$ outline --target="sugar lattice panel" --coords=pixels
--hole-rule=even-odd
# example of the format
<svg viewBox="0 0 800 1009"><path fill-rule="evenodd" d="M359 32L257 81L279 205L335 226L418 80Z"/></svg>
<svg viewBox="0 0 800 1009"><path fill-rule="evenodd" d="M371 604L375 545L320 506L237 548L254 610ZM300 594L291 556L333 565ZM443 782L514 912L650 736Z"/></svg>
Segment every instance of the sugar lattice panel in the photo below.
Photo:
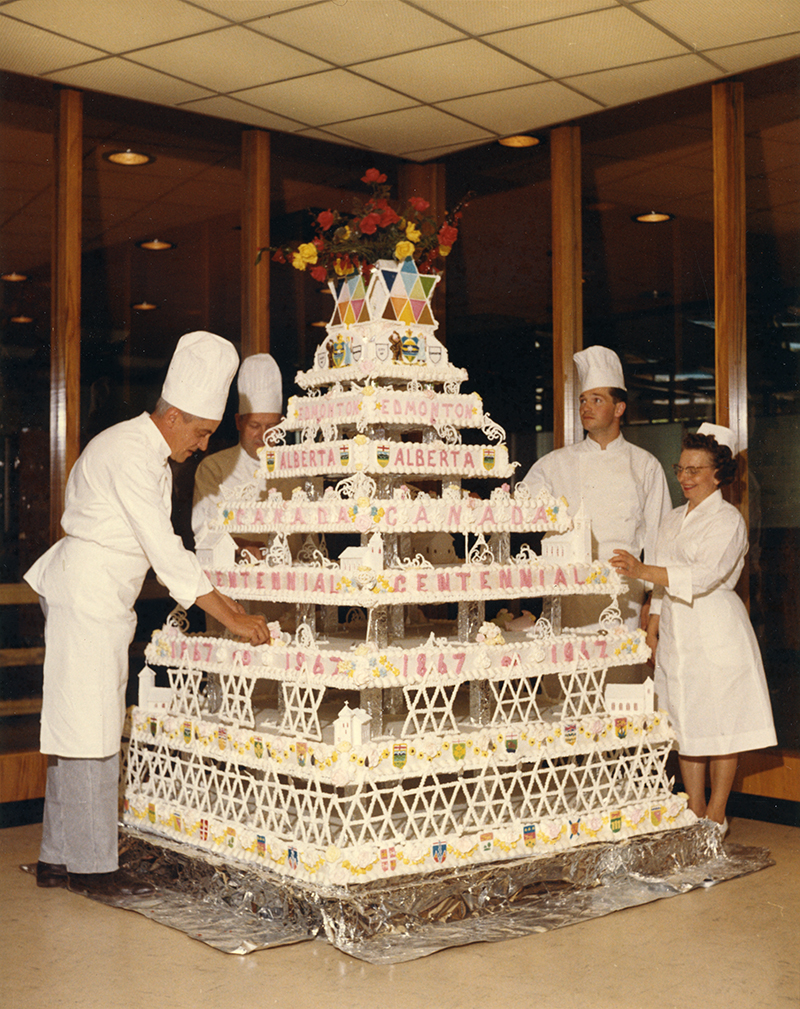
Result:
<svg viewBox="0 0 800 1009"><path fill-rule="evenodd" d="M189 668L171 668L167 670L172 696L169 709L172 713L200 718L204 712L206 703L201 688L204 681L204 673L198 670Z"/></svg>
<svg viewBox="0 0 800 1009"><path fill-rule="evenodd" d="M222 698L222 702L219 714L221 719L232 724L240 724L248 728L253 728L255 724L254 714L252 707L252 695L256 680L251 676L246 675L241 669L231 671L227 671L219 673Z"/></svg>
<svg viewBox="0 0 800 1009"><path fill-rule="evenodd" d="M493 680L487 681L491 697L494 703L494 711L491 717L491 724L528 723L541 720L542 716L537 701L541 676L531 678L527 677L518 679Z"/></svg>
<svg viewBox="0 0 800 1009"><path fill-rule="evenodd" d="M324 693L324 688L314 688L307 684L298 682L283 681L280 686L282 701L281 731L291 734L295 734L314 740L322 740L322 734L319 719L319 710Z"/></svg>
<svg viewBox="0 0 800 1009"><path fill-rule="evenodd" d="M439 685L421 688L404 687L403 691L408 713L402 731L403 737L434 733L439 735L458 731L459 727L453 708L461 685Z"/></svg>
<svg viewBox="0 0 800 1009"><path fill-rule="evenodd" d="M563 708L563 718L568 720L574 718L579 718L605 712L603 696L606 673L605 667L599 669L576 672L558 673L558 679L564 697Z"/></svg>

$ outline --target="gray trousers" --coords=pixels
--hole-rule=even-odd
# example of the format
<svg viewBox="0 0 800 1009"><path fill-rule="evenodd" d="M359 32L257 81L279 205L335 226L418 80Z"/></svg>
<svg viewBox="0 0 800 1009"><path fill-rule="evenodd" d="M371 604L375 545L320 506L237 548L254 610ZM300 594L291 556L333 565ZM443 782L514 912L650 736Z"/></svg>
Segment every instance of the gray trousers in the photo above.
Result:
<svg viewBox="0 0 800 1009"><path fill-rule="evenodd" d="M118 805L119 753L105 758L69 758L49 756L48 763L40 861L65 866L70 873L104 873L118 869Z"/></svg>

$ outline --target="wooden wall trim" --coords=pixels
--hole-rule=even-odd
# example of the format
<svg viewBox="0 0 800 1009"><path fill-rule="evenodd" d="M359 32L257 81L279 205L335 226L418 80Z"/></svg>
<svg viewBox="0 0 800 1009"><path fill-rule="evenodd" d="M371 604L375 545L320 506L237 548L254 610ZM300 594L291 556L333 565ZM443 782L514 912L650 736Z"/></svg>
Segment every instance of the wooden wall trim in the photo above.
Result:
<svg viewBox="0 0 800 1009"><path fill-rule="evenodd" d="M256 353L267 353L270 348L270 256L266 255L259 264L255 264L258 249L270 245L270 134L262 130L245 130L242 134L242 194L241 264L242 329L241 338L241 359Z"/></svg>
<svg viewBox="0 0 800 1009"><path fill-rule="evenodd" d="M53 228L51 326L50 451L50 525L51 543L63 535L60 525L67 479L80 451L80 370L81 254L83 128L82 93L69 89L58 90L54 151L55 169L55 208Z"/></svg>
<svg viewBox="0 0 800 1009"><path fill-rule="evenodd" d="M441 163L418 164L414 163L402 163L398 169L398 202L404 206L411 197L417 196L429 201L430 207L426 213L430 214L439 226L443 222L447 210L446 201L446 166ZM434 315L439 324L436 334L437 339L446 345L446 292L447 270L445 269L434 291L433 303Z"/></svg>
<svg viewBox="0 0 800 1009"><path fill-rule="evenodd" d="M551 131L552 241L553 341L554 449L575 442L579 427L573 356L583 345L581 181L581 147L580 128L573 126L561 126Z"/></svg>
<svg viewBox="0 0 800 1009"><path fill-rule="evenodd" d="M737 81L712 85L712 134L714 181L716 422L732 428L745 461L748 443L746 327L746 219L744 111L743 85ZM731 499L748 519L746 467L742 465L739 479L732 489Z"/></svg>

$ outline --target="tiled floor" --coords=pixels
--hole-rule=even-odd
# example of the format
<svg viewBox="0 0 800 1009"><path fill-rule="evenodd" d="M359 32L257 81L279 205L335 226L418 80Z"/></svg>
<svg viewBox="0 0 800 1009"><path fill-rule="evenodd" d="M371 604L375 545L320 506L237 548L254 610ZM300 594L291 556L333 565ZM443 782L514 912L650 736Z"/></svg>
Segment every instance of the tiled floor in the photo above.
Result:
<svg viewBox="0 0 800 1009"><path fill-rule="evenodd" d="M41 890L18 865L37 859L40 826L14 827L0 831L0 1006L10 1009L112 1009L149 1006L203 1009L282 1007L289 1009L468 1009L510 1007L605 1009L779 1009L800 1006L800 829L739 819L732 822L730 842L769 848L777 865L715 886L548 933L492 944L479 944L447 950L421 960L387 967L363 964L319 940L238 957L220 953L137 914L103 905L59 889Z"/></svg>

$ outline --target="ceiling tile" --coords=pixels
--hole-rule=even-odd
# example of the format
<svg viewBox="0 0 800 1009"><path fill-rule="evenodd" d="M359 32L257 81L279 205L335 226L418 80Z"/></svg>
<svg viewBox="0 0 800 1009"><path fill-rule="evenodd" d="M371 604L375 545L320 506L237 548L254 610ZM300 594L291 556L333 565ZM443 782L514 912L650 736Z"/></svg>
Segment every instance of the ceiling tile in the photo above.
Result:
<svg viewBox="0 0 800 1009"><path fill-rule="evenodd" d="M534 4L529 0L505 0L501 2L465 2L461 0L415 0L416 5L474 35L478 35L569 16L616 5L616 0L537 0Z"/></svg>
<svg viewBox="0 0 800 1009"><path fill-rule="evenodd" d="M328 68L330 64L304 54L242 27L232 26L220 30L139 51L131 56L138 62L171 73L190 81L201 82L209 89L225 93L270 82L299 76Z"/></svg>
<svg viewBox="0 0 800 1009"><path fill-rule="evenodd" d="M245 3L240 0L199 0L194 5L205 9L237 22L268 16L296 7L318 4L318 0L293 0L249 0Z"/></svg>
<svg viewBox="0 0 800 1009"><path fill-rule="evenodd" d="M384 0L358 0L354 2L326 3L290 11L259 22L252 22L251 27L277 39L327 59L335 52L334 62L344 65L463 38L462 33L415 9L400 3L389 3Z"/></svg>
<svg viewBox="0 0 800 1009"><path fill-rule="evenodd" d="M89 47L63 38L38 28L15 21L10 18L0 15L0 38L2 38L2 65L5 70L31 75L40 75L50 70L93 59L103 54L101 50Z"/></svg>
<svg viewBox="0 0 800 1009"><path fill-rule="evenodd" d="M686 49L628 9L616 7L517 30L485 36L485 40L554 77L562 77L671 56L684 54Z"/></svg>
<svg viewBox="0 0 800 1009"><path fill-rule="evenodd" d="M707 50L708 56L730 73L739 72L800 56L800 33L794 33L784 37L716 49Z"/></svg>
<svg viewBox="0 0 800 1009"><path fill-rule="evenodd" d="M419 107L329 126L330 131L380 151L401 156L408 150L414 150L439 144L471 143L493 138L491 134L484 130L454 118L432 108Z"/></svg>
<svg viewBox="0 0 800 1009"><path fill-rule="evenodd" d="M111 0L82 0L70 2L63 0L14 0L3 8L3 12L80 42L98 47L112 53L117 53L214 28L225 23L217 16L177 0L137 0L133 3L118 3Z"/></svg>
<svg viewBox="0 0 800 1009"><path fill-rule="evenodd" d="M473 40L467 40L413 53L408 53L358 65L354 69L359 73L429 103L439 102L464 95L498 90L542 80L542 75L501 53Z"/></svg>
<svg viewBox="0 0 800 1009"><path fill-rule="evenodd" d="M371 115L419 104L414 100L343 70L338 69L237 92L237 97L281 115L297 119L310 127Z"/></svg>
<svg viewBox="0 0 800 1009"><path fill-rule="evenodd" d="M181 106L190 111L238 122L246 123L266 129L284 132L292 132L304 124L241 101L225 96L215 96L185 103Z"/></svg>
<svg viewBox="0 0 800 1009"><path fill-rule="evenodd" d="M706 61L695 55L685 55L671 58L567 78L568 83L605 105L621 105L677 90L719 77L721 73Z"/></svg>
<svg viewBox="0 0 800 1009"><path fill-rule="evenodd" d="M172 105L209 94L206 89L144 67L120 57L110 57L106 59L53 72L47 75L48 79L76 87L99 91L162 105Z"/></svg>
<svg viewBox="0 0 800 1009"><path fill-rule="evenodd" d="M556 82L546 81L539 84L439 103L436 106L502 135L527 131L601 110L597 104Z"/></svg>
<svg viewBox="0 0 800 1009"><path fill-rule="evenodd" d="M800 2L793 0L726 0L723 16L716 2L707 0L648 0L645 10L648 16L679 37L693 48L701 50L800 31Z"/></svg>

